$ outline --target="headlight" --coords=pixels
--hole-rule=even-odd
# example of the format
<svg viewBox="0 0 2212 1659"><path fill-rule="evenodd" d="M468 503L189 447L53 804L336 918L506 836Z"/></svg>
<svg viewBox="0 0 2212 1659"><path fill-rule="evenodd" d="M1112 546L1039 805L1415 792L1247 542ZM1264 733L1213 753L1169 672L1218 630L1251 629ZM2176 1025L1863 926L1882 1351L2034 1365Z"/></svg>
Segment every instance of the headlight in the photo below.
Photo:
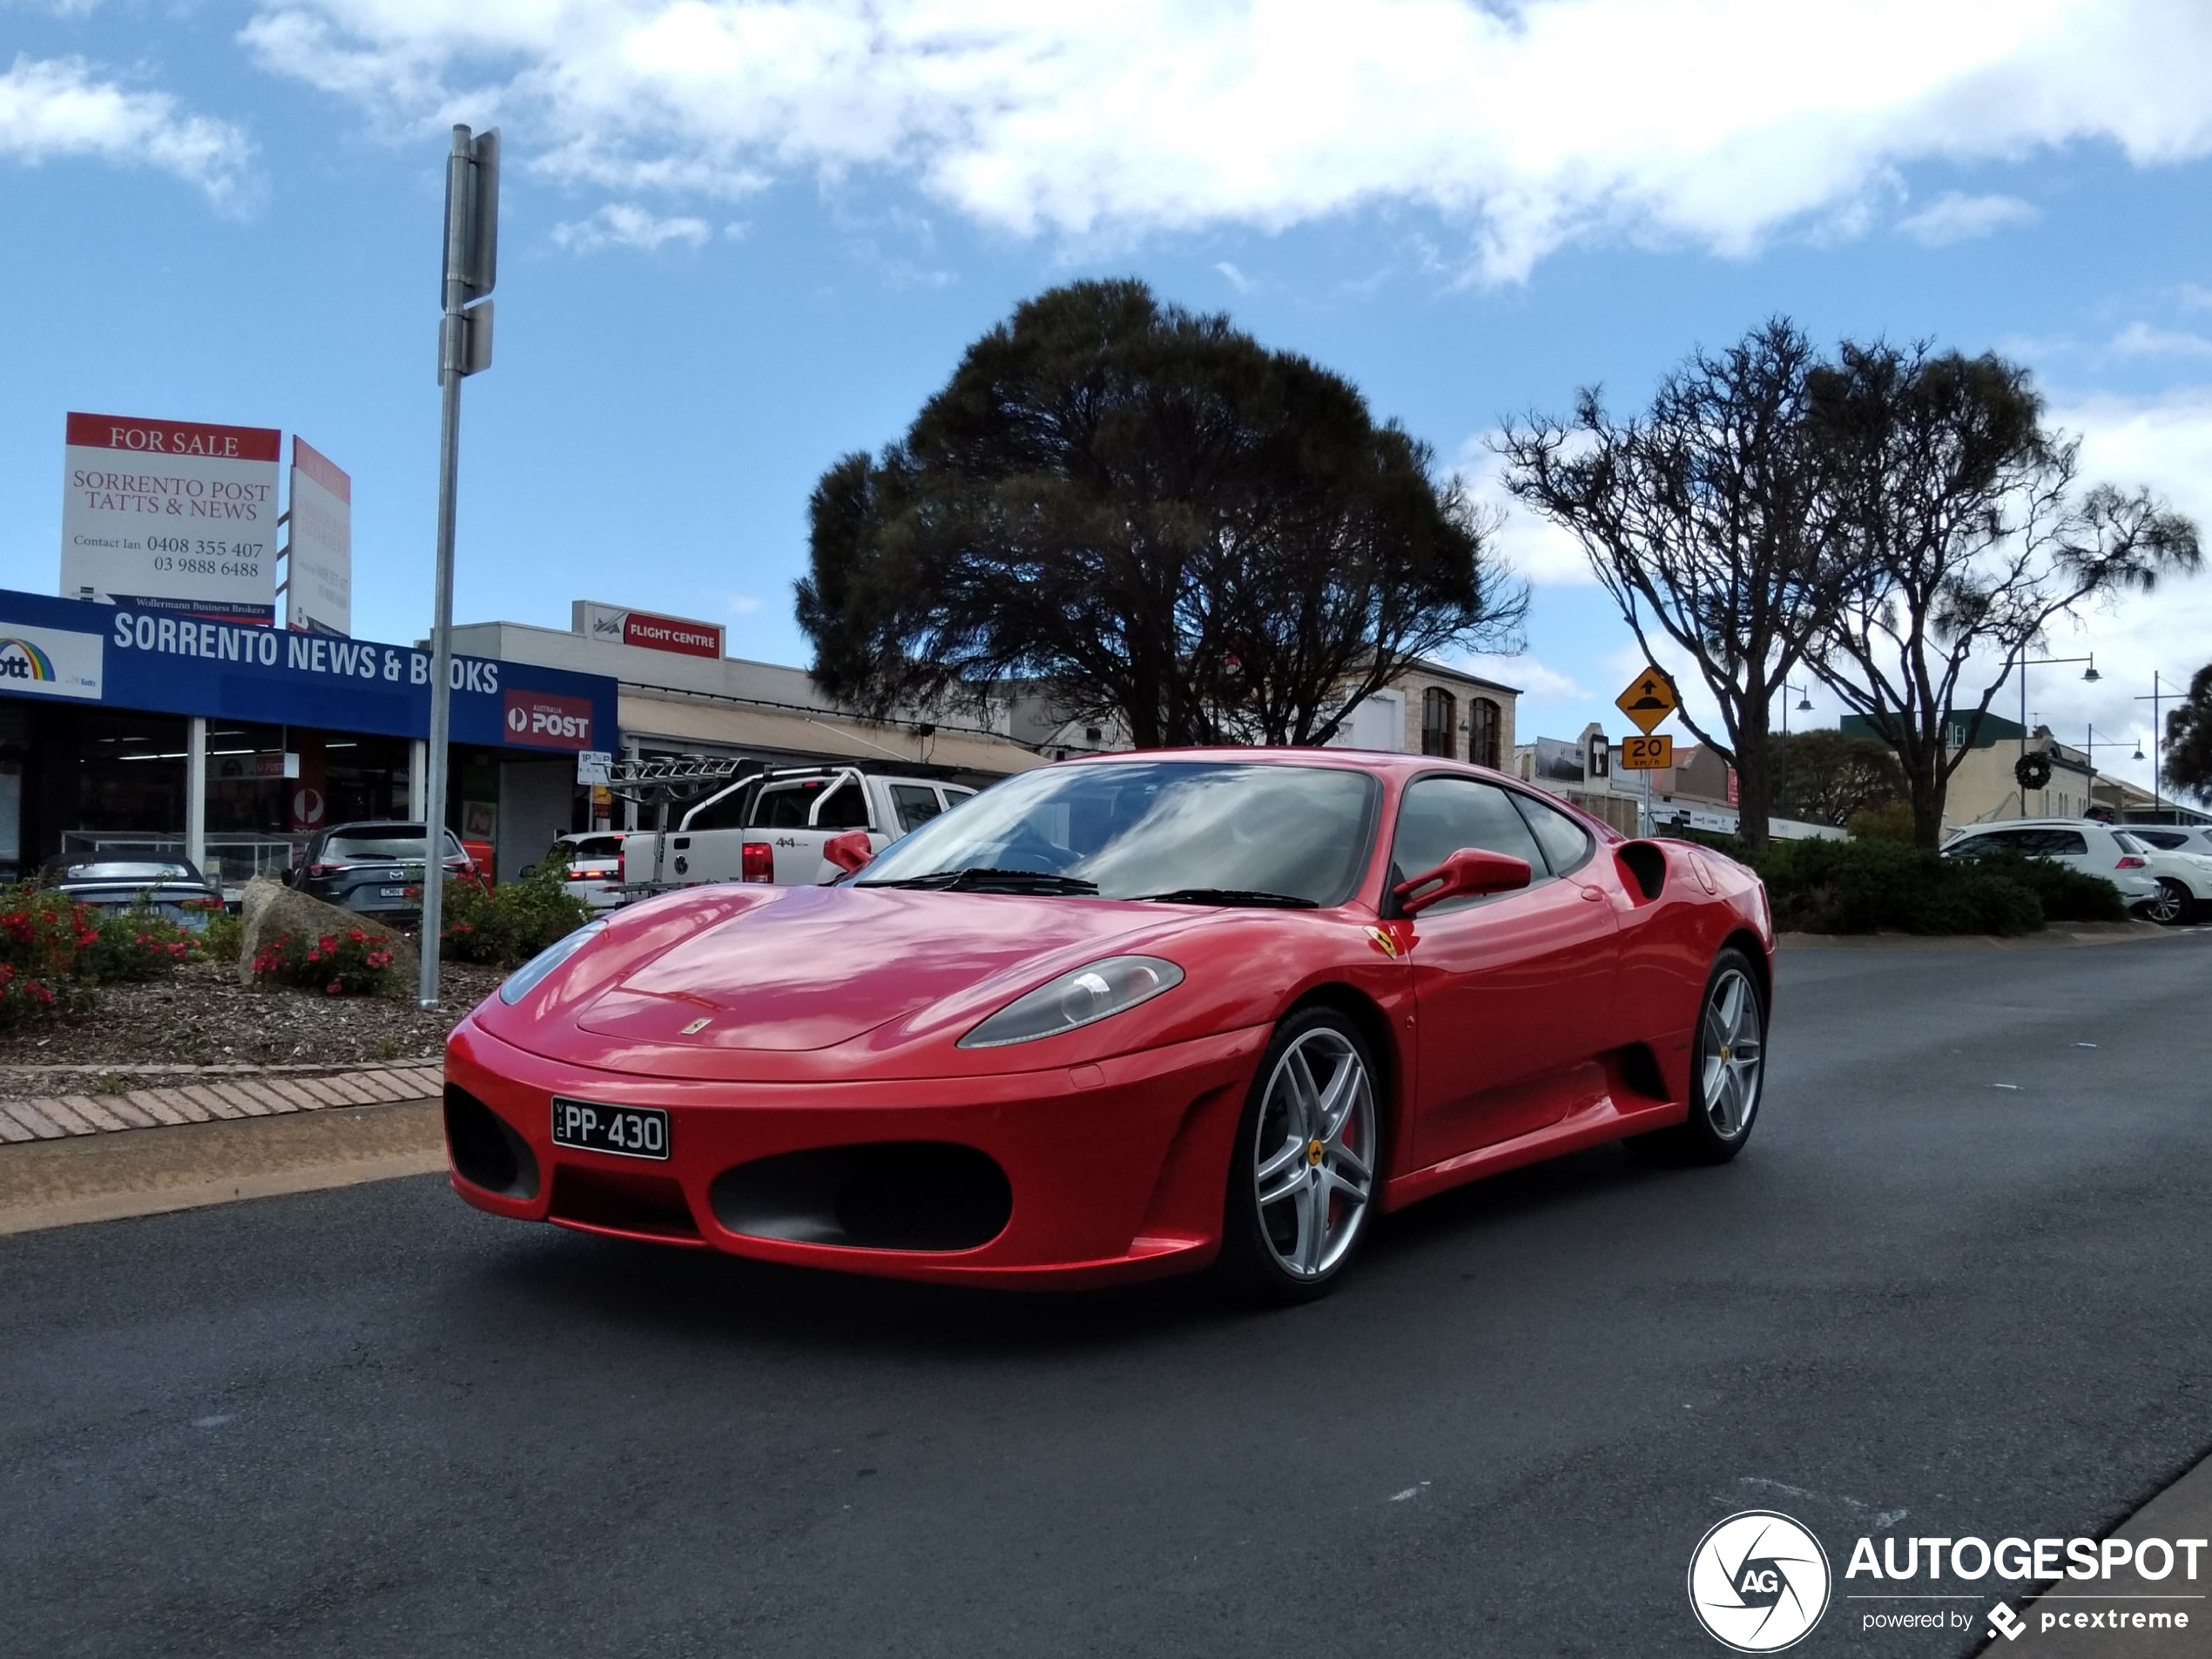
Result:
<svg viewBox="0 0 2212 1659"><path fill-rule="evenodd" d="M1182 982L1183 969L1164 960L1143 956L1123 956L1106 959L1062 974L992 1015L962 1037L957 1046L966 1049L997 1047L1029 1042L1082 1028L1136 1006Z"/></svg>
<svg viewBox="0 0 2212 1659"><path fill-rule="evenodd" d="M499 988L498 995L503 1002L512 1006L553 973L557 968L608 927L608 921L602 920L589 923L549 947L513 973Z"/></svg>

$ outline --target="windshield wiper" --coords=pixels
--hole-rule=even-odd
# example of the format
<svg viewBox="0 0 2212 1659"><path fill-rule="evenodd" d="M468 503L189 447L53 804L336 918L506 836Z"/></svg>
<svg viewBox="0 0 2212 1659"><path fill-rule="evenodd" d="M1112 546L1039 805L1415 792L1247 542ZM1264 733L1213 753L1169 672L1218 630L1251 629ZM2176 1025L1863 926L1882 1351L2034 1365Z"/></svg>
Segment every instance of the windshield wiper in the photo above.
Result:
<svg viewBox="0 0 2212 1659"><path fill-rule="evenodd" d="M1162 893L1138 896L1134 901L1285 908L1319 908L1318 902L1304 897L1266 891L1215 887L1186 887Z"/></svg>
<svg viewBox="0 0 2212 1659"><path fill-rule="evenodd" d="M1079 878L1039 872L971 866L963 869L937 872L916 877L887 880L855 882L855 886L945 891L999 889L1077 896L1093 895L1098 891L1096 883Z"/></svg>

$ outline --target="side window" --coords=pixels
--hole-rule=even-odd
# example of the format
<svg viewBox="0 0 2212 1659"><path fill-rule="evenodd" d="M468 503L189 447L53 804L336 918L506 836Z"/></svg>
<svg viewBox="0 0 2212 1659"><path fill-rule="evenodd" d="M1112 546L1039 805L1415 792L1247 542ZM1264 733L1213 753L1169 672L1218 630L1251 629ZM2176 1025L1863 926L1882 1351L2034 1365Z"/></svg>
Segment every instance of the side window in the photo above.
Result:
<svg viewBox="0 0 2212 1659"><path fill-rule="evenodd" d="M972 797L978 792L961 786L945 786L941 790L948 811Z"/></svg>
<svg viewBox="0 0 2212 1659"><path fill-rule="evenodd" d="M738 786L694 808L683 821L686 831L703 831L742 828L744 825L748 791L745 786Z"/></svg>
<svg viewBox="0 0 2212 1659"><path fill-rule="evenodd" d="M1592 838L1581 826L1566 814L1525 794L1514 791L1510 797L1528 824L1554 875L1566 875L1588 860L1593 848Z"/></svg>
<svg viewBox="0 0 2212 1659"><path fill-rule="evenodd" d="M2150 830L2138 827L2127 832L2131 838L2160 849L2171 851L2182 849L2186 838L2179 832Z"/></svg>
<svg viewBox="0 0 2212 1659"><path fill-rule="evenodd" d="M892 785L889 791L896 814L900 833L909 833L938 814L941 809L935 791L928 787L912 785Z"/></svg>
<svg viewBox="0 0 2212 1659"><path fill-rule="evenodd" d="M2086 837L2080 832L2057 829L2021 830L2012 833L2020 851L2031 856L2057 857L2086 855L2088 850Z"/></svg>
<svg viewBox="0 0 2212 1659"><path fill-rule="evenodd" d="M1950 857L1974 859L1988 856L2003 849L2001 836L1993 834L1978 834L1960 837L1944 849Z"/></svg>
<svg viewBox="0 0 2212 1659"><path fill-rule="evenodd" d="M1547 864L1541 849L1523 818L1501 788L1470 779L1442 777L1419 779L1408 787L1401 803L1393 853L1393 886L1437 867L1453 853L1465 847L1477 847L1519 857L1531 864L1532 885L1546 879ZM1440 901L1422 914L1432 916L1486 900L1471 898Z"/></svg>
<svg viewBox="0 0 2212 1659"><path fill-rule="evenodd" d="M796 785L765 789L756 799L749 820L751 826L768 828L802 828L806 826L808 808L813 796Z"/></svg>
<svg viewBox="0 0 2212 1659"><path fill-rule="evenodd" d="M856 780L847 779L833 787L826 795L819 797L819 803L813 814L813 828L840 831L867 827L868 810L863 786Z"/></svg>

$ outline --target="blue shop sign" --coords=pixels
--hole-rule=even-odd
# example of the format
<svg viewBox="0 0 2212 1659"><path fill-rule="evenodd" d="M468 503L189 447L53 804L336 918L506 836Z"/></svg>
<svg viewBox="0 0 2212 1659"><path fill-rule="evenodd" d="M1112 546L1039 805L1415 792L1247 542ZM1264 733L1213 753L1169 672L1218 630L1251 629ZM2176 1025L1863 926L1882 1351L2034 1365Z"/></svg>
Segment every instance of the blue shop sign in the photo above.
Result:
<svg viewBox="0 0 2212 1659"><path fill-rule="evenodd" d="M0 693L112 707L416 738L428 737L431 658L425 650L0 590ZM617 747L617 683L610 678L458 655L452 662L451 732L456 743L567 752Z"/></svg>

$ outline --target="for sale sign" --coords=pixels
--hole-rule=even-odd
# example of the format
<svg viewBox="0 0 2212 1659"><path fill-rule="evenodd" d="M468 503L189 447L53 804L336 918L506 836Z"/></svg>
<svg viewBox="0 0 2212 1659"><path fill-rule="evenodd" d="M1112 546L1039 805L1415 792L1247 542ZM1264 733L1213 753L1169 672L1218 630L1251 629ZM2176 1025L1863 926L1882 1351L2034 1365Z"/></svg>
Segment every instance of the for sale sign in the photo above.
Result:
<svg viewBox="0 0 2212 1659"><path fill-rule="evenodd" d="M350 476L295 434L290 484L287 620L292 630L350 636Z"/></svg>
<svg viewBox="0 0 2212 1659"><path fill-rule="evenodd" d="M264 624L274 621L274 558L281 435L278 430L72 413L66 419L60 588L63 597Z"/></svg>

